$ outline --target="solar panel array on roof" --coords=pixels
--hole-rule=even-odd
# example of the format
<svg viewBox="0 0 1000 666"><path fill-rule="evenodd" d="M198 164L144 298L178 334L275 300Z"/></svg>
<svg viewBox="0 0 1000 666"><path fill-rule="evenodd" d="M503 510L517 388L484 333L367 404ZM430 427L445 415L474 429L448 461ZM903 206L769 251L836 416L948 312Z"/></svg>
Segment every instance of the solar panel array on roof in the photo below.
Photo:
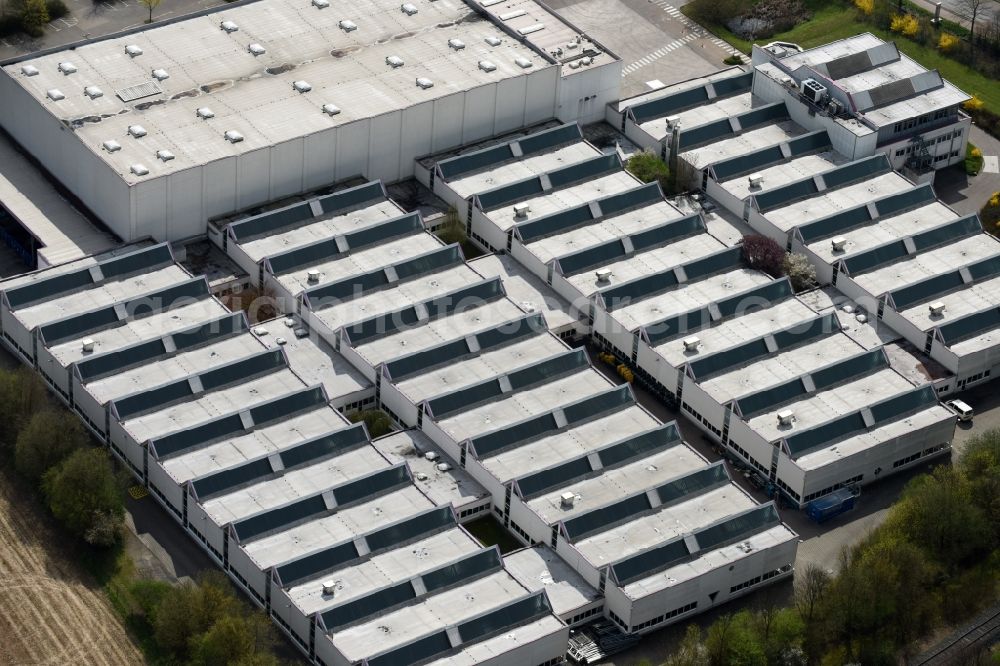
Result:
<svg viewBox="0 0 1000 666"><path fill-rule="evenodd" d="M874 66L871 60L869 50L852 53L830 60L823 65L832 80L836 80L846 78L865 71L871 70Z"/></svg>
<svg viewBox="0 0 1000 666"><path fill-rule="evenodd" d="M298 227L314 218L310 202L305 201L274 211L266 212L228 225L229 235L240 244L258 237L276 234ZM321 197L317 200L323 211L329 217L346 214L349 212L388 199L381 181L377 180Z"/></svg>
<svg viewBox="0 0 1000 666"><path fill-rule="evenodd" d="M568 209L520 223L515 226L515 233L522 242L528 243L569 231L576 227L587 225L602 219L663 201L662 193L656 183L648 183L617 194L607 196L595 201L600 209L601 213L600 217L595 217L590 202Z"/></svg>
<svg viewBox="0 0 1000 666"><path fill-rule="evenodd" d="M150 450L157 459L161 460L226 437L234 437L245 431L242 416L237 412L151 440L149 444ZM247 410L253 425L258 427L264 424L327 405L327 399L321 386L314 386L274 400L257 405Z"/></svg>
<svg viewBox="0 0 1000 666"><path fill-rule="evenodd" d="M706 228L700 215L694 214L650 228L628 236L633 254L670 244L690 235L706 232ZM557 259L562 276L571 276L592 268L608 264L630 255L623 240L619 238Z"/></svg>
<svg viewBox="0 0 1000 666"><path fill-rule="evenodd" d="M878 218L872 218L867 204L853 207L819 219L801 226L799 230L804 243L809 244L840 235L852 229L863 226L876 219L890 217L931 203L936 200L932 187L928 184L922 184L910 189L884 197L873 202L878 214Z"/></svg>
<svg viewBox="0 0 1000 666"><path fill-rule="evenodd" d="M39 333L45 346L52 346L69 339L80 337L87 333L105 329L115 325L119 322L119 311L123 312L128 320L139 319L156 313L165 312L182 305L189 305L191 301L211 297L205 277L195 277L188 280L154 292L116 303L94 311L73 315L39 327Z"/></svg>
<svg viewBox="0 0 1000 666"><path fill-rule="evenodd" d="M313 520L323 515L341 510L347 506L363 501L369 501L381 495L409 484L410 478L406 464L401 464L355 479L330 489L337 504L334 510L329 509L322 493L299 499L287 505L265 511L232 523L232 530L240 542L244 543L267 534L286 530L307 520Z"/></svg>
<svg viewBox="0 0 1000 666"><path fill-rule="evenodd" d="M479 282L422 303L421 307L426 311L429 320L446 316L474 305L478 307L493 300L500 298L505 294L499 277ZM361 322L348 324L345 329L354 345L359 345L378 336L387 336L407 327L417 325L422 319L413 305L398 311L377 316Z"/></svg>
<svg viewBox="0 0 1000 666"><path fill-rule="evenodd" d="M1000 327L1000 308L993 307L987 310L956 319L940 327L939 331L946 345L952 345L990 330Z"/></svg>
<svg viewBox="0 0 1000 666"><path fill-rule="evenodd" d="M554 433L560 429L553 411L545 413L476 437L472 441L472 446L478 458L485 458L524 444L531 440ZM591 420L635 402L631 392L626 384L561 408L568 427Z"/></svg>
<svg viewBox="0 0 1000 666"><path fill-rule="evenodd" d="M143 413L163 409L175 402L188 399L196 395L191 379L197 376L201 389L198 393L213 391L230 384L245 382L257 377L274 372L287 366L287 361L281 349L264 351L227 364L150 389L131 394L112 401L110 407L115 418L120 421L135 417Z"/></svg>
<svg viewBox="0 0 1000 666"><path fill-rule="evenodd" d="M902 79L889 82L867 91L871 101L871 105L858 110L865 111L887 105L902 99L913 96L916 92L912 80L908 79Z"/></svg>
<svg viewBox="0 0 1000 666"><path fill-rule="evenodd" d="M422 232L424 228L419 213L411 213L343 235L347 246L342 253L337 237L330 238L276 255L269 256L266 260L270 272L275 275L281 275L310 266L314 266L337 258L350 252L378 245L392 239Z"/></svg>
<svg viewBox="0 0 1000 666"><path fill-rule="evenodd" d="M512 391L517 392L539 383L551 381L557 377L571 374L589 366L589 362L586 353L583 349L571 349L555 356L507 374L506 378ZM498 398L504 395L503 384L500 376L440 396L429 401L429 408L435 419L439 420L445 418L449 415Z"/></svg>

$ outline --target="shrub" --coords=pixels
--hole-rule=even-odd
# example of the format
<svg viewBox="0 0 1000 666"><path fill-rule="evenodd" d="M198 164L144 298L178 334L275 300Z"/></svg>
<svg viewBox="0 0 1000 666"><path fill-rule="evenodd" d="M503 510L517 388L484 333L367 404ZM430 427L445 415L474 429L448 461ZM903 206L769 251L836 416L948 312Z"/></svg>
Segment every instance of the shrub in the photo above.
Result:
<svg viewBox="0 0 1000 666"><path fill-rule="evenodd" d="M40 37L43 33L44 27L50 20L47 6L45 0L25 0L21 18L24 31L34 37Z"/></svg>
<svg viewBox="0 0 1000 666"><path fill-rule="evenodd" d="M370 437L375 438L379 437L392 431L393 427L390 417L383 411L376 409L356 411L348 415L348 419L353 423L364 422Z"/></svg>
<svg viewBox="0 0 1000 666"><path fill-rule="evenodd" d="M33 482L38 482L47 471L60 463L78 449L83 448L87 440L79 421L71 414L64 410L44 410L35 413L18 435L15 447L15 466L18 472Z"/></svg>
<svg viewBox="0 0 1000 666"><path fill-rule="evenodd" d="M874 0L854 0L854 5L860 12L866 16L870 16L873 12L874 8Z"/></svg>
<svg viewBox="0 0 1000 666"><path fill-rule="evenodd" d="M978 96L974 94L970 99L963 103L963 109L970 111L978 111L984 109L985 104Z"/></svg>
<svg viewBox="0 0 1000 666"><path fill-rule="evenodd" d="M96 447L77 450L56 467L45 473L42 485L52 514L73 533L94 545L109 546L115 542L124 512L124 506L118 480L106 453Z"/></svg>
<svg viewBox="0 0 1000 666"><path fill-rule="evenodd" d="M912 37L916 36L920 29L920 25L918 20L915 16L908 14L896 15L891 18L890 29L894 32L896 32L908 37Z"/></svg>
<svg viewBox="0 0 1000 666"><path fill-rule="evenodd" d="M0 16L0 37L7 37L22 32L22 25L20 17L12 14L9 14Z"/></svg>
<svg viewBox="0 0 1000 666"><path fill-rule="evenodd" d="M783 272L788 276L795 291L799 291L809 289L817 285L817 280L815 267L811 264L805 255L788 253L785 256L782 263Z"/></svg>
<svg viewBox="0 0 1000 666"><path fill-rule="evenodd" d="M64 17L69 13L69 9L63 0L46 0L46 6L49 18L49 21Z"/></svg>
<svg viewBox="0 0 1000 666"><path fill-rule="evenodd" d="M743 58L737 54L733 54L723 60L724 64L729 65L743 65Z"/></svg>
<svg viewBox="0 0 1000 666"><path fill-rule="evenodd" d="M950 53L959 43L959 39L952 34L943 32L940 36L937 47L942 53Z"/></svg>
<svg viewBox="0 0 1000 666"><path fill-rule="evenodd" d="M626 169L644 183L658 182L662 190L668 194L671 190L669 169L665 162L650 151L644 151L631 156L626 164Z"/></svg>
<svg viewBox="0 0 1000 666"><path fill-rule="evenodd" d="M763 271L773 277L780 277L783 273L783 264L785 257L785 250L775 241L768 237L760 235L748 235L741 240L743 261L752 269Z"/></svg>

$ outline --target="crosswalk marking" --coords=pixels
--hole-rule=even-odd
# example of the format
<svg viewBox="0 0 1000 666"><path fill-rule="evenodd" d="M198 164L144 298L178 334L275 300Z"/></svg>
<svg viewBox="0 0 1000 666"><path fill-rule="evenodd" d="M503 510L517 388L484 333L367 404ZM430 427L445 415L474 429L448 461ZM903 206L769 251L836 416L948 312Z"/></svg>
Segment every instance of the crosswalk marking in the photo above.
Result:
<svg viewBox="0 0 1000 666"><path fill-rule="evenodd" d="M683 38L678 39L664 47L655 51L636 61L622 68L622 76L624 77L649 64L662 58L675 49L685 45L697 39L707 39L722 50L734 53L740 52L723 40L709 33L696 23L690 20L681 13L679 9L669 4L664 0L651 0L652 3L685 26L687 33Z"/></svg>

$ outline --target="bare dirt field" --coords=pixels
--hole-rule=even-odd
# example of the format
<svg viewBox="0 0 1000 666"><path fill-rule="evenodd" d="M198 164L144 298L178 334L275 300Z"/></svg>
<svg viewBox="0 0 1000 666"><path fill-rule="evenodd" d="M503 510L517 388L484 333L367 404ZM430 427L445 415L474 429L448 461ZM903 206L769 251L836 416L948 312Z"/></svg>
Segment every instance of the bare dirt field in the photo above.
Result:
<svg viewBox="0 0 1000 666"><path fill-rule="evenodd" d="M4 472L0 472L0 638L0 665L53 664L122 665L143 664L143 657L128 635L104 594L59 547L59 533L48 524L49 517L42 515L32 499L22 496Z"/></svg>

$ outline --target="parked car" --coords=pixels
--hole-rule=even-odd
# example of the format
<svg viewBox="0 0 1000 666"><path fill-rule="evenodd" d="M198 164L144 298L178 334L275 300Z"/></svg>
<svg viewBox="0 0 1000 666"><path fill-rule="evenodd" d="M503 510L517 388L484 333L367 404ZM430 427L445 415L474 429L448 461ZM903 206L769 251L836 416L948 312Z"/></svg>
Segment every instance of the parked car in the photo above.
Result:
<svg viewBox="0 0 1000 666"><path fill-rule="evenodd" d="M965 422L969 422L973 420L974 412L973 408L963 401L956 399L948 402L947 404L952 410L956 412L959 421Z"/></svg>

